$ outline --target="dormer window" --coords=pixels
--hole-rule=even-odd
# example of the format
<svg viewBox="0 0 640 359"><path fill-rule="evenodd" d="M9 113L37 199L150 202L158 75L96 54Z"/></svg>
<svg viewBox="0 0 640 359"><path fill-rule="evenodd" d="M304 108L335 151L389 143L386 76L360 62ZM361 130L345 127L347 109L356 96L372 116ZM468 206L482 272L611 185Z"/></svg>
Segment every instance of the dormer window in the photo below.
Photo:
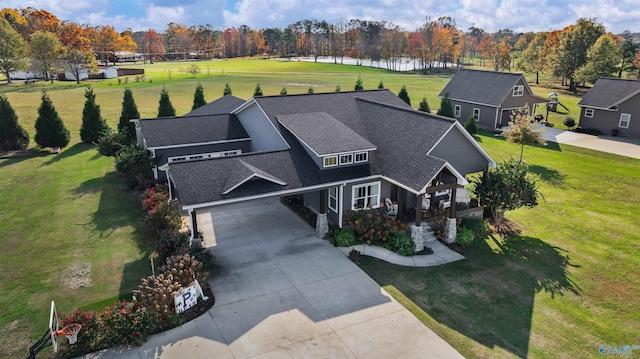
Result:
<svg viewBox="0 0 640 359"><path fill-rule="evenodd" d="M355 163L360 163L367 162L368 160L368 152L360 152L355 154Z"/></svg>
<svg viewBox="0 0 640 359"><path fill-rule="evenodd" d="M328 157L324 157L324 167L330 167L337 166L338 164L337 160L338 160L337 156L326 156Z"/></svg>
<svg viewBox="0 0 640 359"><path fill-rule="evenodd" d="M518 86L514 86L513 91L513 95L514 97L523 96L524 90L524 85L516 85Z"/></svg>
<svg viewBox="0 0 640 359"><path fill-rule="evenodd" d="M345 155L340 155L340 165L352 164L353 162L353 155L351 154L343 154Z"/></svg>

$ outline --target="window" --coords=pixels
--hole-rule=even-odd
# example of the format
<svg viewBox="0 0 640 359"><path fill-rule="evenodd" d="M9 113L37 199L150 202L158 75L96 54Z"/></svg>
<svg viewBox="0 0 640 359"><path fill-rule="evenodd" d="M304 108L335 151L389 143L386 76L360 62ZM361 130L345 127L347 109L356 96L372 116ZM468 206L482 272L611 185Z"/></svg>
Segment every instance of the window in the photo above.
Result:
<svg viewBox="0 0 640 359"><path fill-rule="evenodd" d="M522 85L516 85L518 86L514 86L513 91L513 95L514 97L523 96L524 88L524 86Z"/></svg>
<svg viewBox="0 0 640 359"><path fill-rule="evenodd" d="M375 182L366 184L354 186L352 194L352 209L378 208L380 204L380 182Z"/></svg>
<svg viewBox="0 0 640 359"><path fill-rule="evenodd" d="M473 111L473 118L477 121L479 121L480 117L480 109L478 108L474 108Z"/></svg>
<svg viewBox="0 0 640 359"><path fill-rule="evenodd" d="M330 167L337 166L337 156L327 156L329 157L324 157L324 167Z"/></svg>
<svg viewBox="0 0 640 359"><path fill-rule="evenodd" d="M353 155L351 154L346 154L344 155L340 155L340 165L351 164L353 163Z"/></svg>
<svg viewBox="0 0 640 359"><path fill-rule="evenodd" d="M460 117L461 113L461 106L459 105L455 105L455 117L458 118Z"/></svg>
<svg viewBox="0 0 640 359"><path fill-rule="evenodd" d="M368 160L368 153L366 152L355 153L355 163L360 163L369 161Z"/></svg>
<svg viewBox="0 0 640 359"><path fill-rule="evenodd" d="M619 126L621 128L628 128L629 126L631 115L626 113L622 113L620 117Z"/></svg>
<svg viewBox="0 0 640 359"><path fill-rule="evenodd" d="M594 113L594 109L590 108L585 108L584 116L589 118L593 118Z"/></svg>
<svg viewBox="0 0 640 359"><path fill-rule="evenodd" d="M328 189L328 208L337 213L338 211L338 187L333 187Z"/></svg>

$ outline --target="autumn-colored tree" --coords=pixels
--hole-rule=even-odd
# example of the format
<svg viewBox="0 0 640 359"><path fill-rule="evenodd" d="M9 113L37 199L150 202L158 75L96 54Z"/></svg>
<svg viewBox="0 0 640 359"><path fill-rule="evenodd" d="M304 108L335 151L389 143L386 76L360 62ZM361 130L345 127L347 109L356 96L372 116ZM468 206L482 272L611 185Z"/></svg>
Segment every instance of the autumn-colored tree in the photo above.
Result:
<svg viewBox="0 0 640 359"><path fill-rule="evenodd" d="M3 8L0 12L0 17L7 21L14 30L17 31L20 36L22 36L23 40L28 40L28 35L29 35L27 31L28 27L27 21L18 10L9 8Z"/></svg>
<svg viewBox="0 0 640 359"><path fill-rule="evenodd" d="M146 54L145 61L148 59L152 61L155 59L162 59L165 53L165 49L163 40L162 36L152 29L145 32L144 39L144 45L142 51Z"/></svg>
<svg viewBox="0 0 640 359"><path fill-rule="evenodd" d="M526 48L522 51L522 55L516 64L517 68L527 72L536 72L536 84L539 84L539 72L543 70L542 59L544 49L544 45L547 38L547 32L541 32L536 34L532 40L528 44Z"/></svg>
<svg viewBox="0 0 640 359"><path fill-rule="evenodd" d="M84 29L78 25L72 22L67 21L63 21L60 25L58 33L58 36L62 46L69 50L73 49L82 51L83 52L90 51L92 47L91 46L91 42Z"/></svg>
<svg viewBox="0 0 640 359"><path fill-rule="evenodd" d="M15 71L21 71L26 69L28 65L27 61L24 59L26 50L26 44L22 38L16 30L12 28L9 22L2 18L0 18L0 73L6 77L8 84L12 82L11 77L11 73Z"/></svg>
<svg viewBox="0 0 640 359"><path fill-rule="evenodd" d="M119 33L115 31L115 27L108 25L103 26L98 26L92 29L86 29L89 34L94 52L97 54L95 55L106 64L110 58L115 62L115 57L112 57L115 52L121 50L121 41L122 39Z"/></svg>
<svg viewBox="0 0 640 359"><path fill-rule="evenodd" d="M26 34L23 36L28 36L38 31L47 32L57 34L59 30L60 22L57 17L48 11L31 7L30 7L20 9L21 15L26 20L27 26Z"/></svg>

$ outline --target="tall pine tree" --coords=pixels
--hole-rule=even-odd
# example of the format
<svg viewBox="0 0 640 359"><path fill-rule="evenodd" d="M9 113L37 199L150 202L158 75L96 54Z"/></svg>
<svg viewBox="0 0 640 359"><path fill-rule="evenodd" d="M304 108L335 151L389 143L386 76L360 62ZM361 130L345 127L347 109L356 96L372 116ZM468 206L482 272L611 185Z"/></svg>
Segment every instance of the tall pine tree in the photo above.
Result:
<svg viewBox="0 0 640 359"><path fill-rule="evenodd" d="M225 87L223 91L223 96L228 95L232 95L232 90L229 84L227 83L226 82Z"/></svg>
<svg viewBox="0 0 640 359"><path fill-rule="evenodd" d="M135 137L135 124L129 121L135 119L139 119L140 115L131 90L129 88L125 88L124 93L122 104L122 108L118 126L118 132L126 135L126 138L133 140Z"/></svg>
<svg viewBox="0 0 640 359"><path fill-rule="evenodd" d="M262 96L263 94L260 84L258 83L254 91L253 97L254 96Z"/></svg>
<svg viewBox="0 0 640 359"><path fill-rule="evenodd" d="M423 97L422 101L420 102L418 110L421 111L425 112L430 113L430 108L427 101L426 97Z"/></svg>
<svg viewBox="0 0 640 359"><path fill-rule="evenodd" d="M86 99L84 106L82 118L82 124L80 130L80 138L85 143L95 143L108 128L106 121L101 117L100 106L95 101L95 94L90 86L85 91L84 95Z"/></svg>
<svg viewBox="0 0 640 359"><path fill-rule="evenodd" d="M23 150L27 148L30 140L27 132L18 122L18 117L5 95L0 95L0 151L17 150Z"/></svg>
<svg viewBox="0 0 640 359"><path fill-rule="evenodd" d="M35 142L42 147L60 148L65 147L69 144L70 138L70 134L59 116L46 91L43 91L41 99L41 104L38 110L38 116L35 123L36 134L35 135Z"/></svg>
<svg viewBox="0 0 640 359"><path fill-rule="evenodd" d="M195 90L194 97L194 101L193 103L192 110L194 110L200 107L205 105L206 103L204 96L204 91L203 86L199 83L198 83Z"/></svg>
<svg viewBox="0 0 640 359"><path fill-rule="evenodd" d="M441 100L440 108L437 112L437 114L443 116L453 118L455 118L455 116L448 92L447 94L446 92Z"/></svg>
<svg viewBox="0 0 640 359"><path fill-rule="evenodd" d="M171 103L169 95L167 89L163 87L160 98L159 102L158 117L166 117L175 116L175 110Z"/></svg>
<svg viewBox="0 0 640 359"><path fill-rule="evenodd" d="M409 97L408 92L405 85L403 85L397 96L409 105L411 105L411 102Z"/></svg>

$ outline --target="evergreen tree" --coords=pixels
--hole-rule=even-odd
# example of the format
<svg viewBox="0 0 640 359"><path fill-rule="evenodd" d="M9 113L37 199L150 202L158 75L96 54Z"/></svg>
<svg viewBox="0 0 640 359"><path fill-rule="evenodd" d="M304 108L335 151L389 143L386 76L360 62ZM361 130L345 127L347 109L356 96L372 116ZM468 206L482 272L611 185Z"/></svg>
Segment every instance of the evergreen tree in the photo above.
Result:
<svg viewBox="0 0 640 359"><path fill-rule="evenodd" d="M356 91L360 91L364 90L363 85L362 79L359 75L358 78L355 84L354 90Z"/></svg>
<svg viewBox="0 0 640 359"><path fill-rule="evenodd" d="M421 111L425 112L430 113L430 108L427 101L426 97L423 97L422 101L420 102L418 110Z"/></svg>
<svg viewBox="0 0 640 359"><path fill-rule="evenodd" d="M158 115L158 117L164 117L175 116L175 110L171 103L169 95L167 89L164 87L162 88L159 104Z"/></svg>
<svg viewBox="0 0 640 359"><path fill-rule="evenodd" d="M309 87L307 93L310 94L314 94L314 91L312 87Z"/></svg>
<svg viewBox="0 0 640 359"><path fill-rule="evenodd" d="M405 85L403 85L399 93L398 92L398 97L408 104L409 105L411 105L411 102Z"/></svg>
<svg viewBox="0 0 640 359"><path fill-rule="evenodd" d="M281 90L280 95L283 95L281 96L287 95L287 91L286 87L283 86Z"/></svg>
<svg viewBox="0 0 640 359"><path fill-rule="evenodd" d="M121 115L119 120L118 129L118 133L125 133L127 138L133 140L135 137L135 124L129 121L135 119L139 119L140 115L131 90L129 88L125 88L123 97Z"/></svg>
<svg viewBox="0 0 640 359"><path fill-rule="evenodd" d="M15 150L23 150L27 148L30 140L27 132L18 122L18 118L16 113L10 104L6 96L3 93L0 97L0 151Z"/></svg>
<svg viewBox="0 0 640 359"><path fill-rule="evenodd" d="M335 89L335 92L339 93L340 91L341 93L341 89L340 85L337 85Z"/></svg>
<svg viewBox="0 0 640 359"><path fill-rule="evenodd" d="M36 132L35 137L35 142L42 147L60 148L65 147L69 144L70 138L70 134L59 116L46 91L43 91L41 99L41 104L38 110L38 116L35 123L35 128Z"/></svg>
<svg viewBox="0 0 640 359"><path fill-rule="evenodd" d="M477 134L478 130L477 124L474 115L470 116L466 123L464 124L464 128L473 136L475 136Z"/></svg>
<svg viewBox="0 0 640 359"><path fill-rule="evenodd" d="M203 86L199 83L198 83L195 90L194 97L194 101L193 103L192 110L194 110L200 107L205 105L206 103L204 96L204 91Z"/></svg>
<svg viewBox="0 0 640 359"><path fill-rule="evenodd" d="M95 101L95 94L90 86L85 91L84 95L86 99L84 106L82 118L82 124L80 130L80 138L85 143L95 143L108 128L106 121L101 117L100 106Z"/></svg>
<svg viewBox="0 0 640 359"><path fill-rule="evenodd" d="M228 83L226 83L225 86L223 93L223 97L225 95L232 95L232 90Z"/></svg>
<svg viewBox="0 0 640 359"><path fill-rule="evenodd" d="M437 112L438 115L444 116L446 117L455 118L455 116L450 98L448 92L447 94L446 92L441 100L440 108Z"/></svg>
<svg viewBox="0 0 640 359"><path fill-rule="evenodd" d="M253 97L254 96L262 96L263 94L260 84L258 83L254 91Z"/></svg>
<svg viewBox="0 0 640 359"><path fill-rule="evenodd" d="M381 80L378 85L378 89L384 89L384 85L382 80Z"/></svg>

